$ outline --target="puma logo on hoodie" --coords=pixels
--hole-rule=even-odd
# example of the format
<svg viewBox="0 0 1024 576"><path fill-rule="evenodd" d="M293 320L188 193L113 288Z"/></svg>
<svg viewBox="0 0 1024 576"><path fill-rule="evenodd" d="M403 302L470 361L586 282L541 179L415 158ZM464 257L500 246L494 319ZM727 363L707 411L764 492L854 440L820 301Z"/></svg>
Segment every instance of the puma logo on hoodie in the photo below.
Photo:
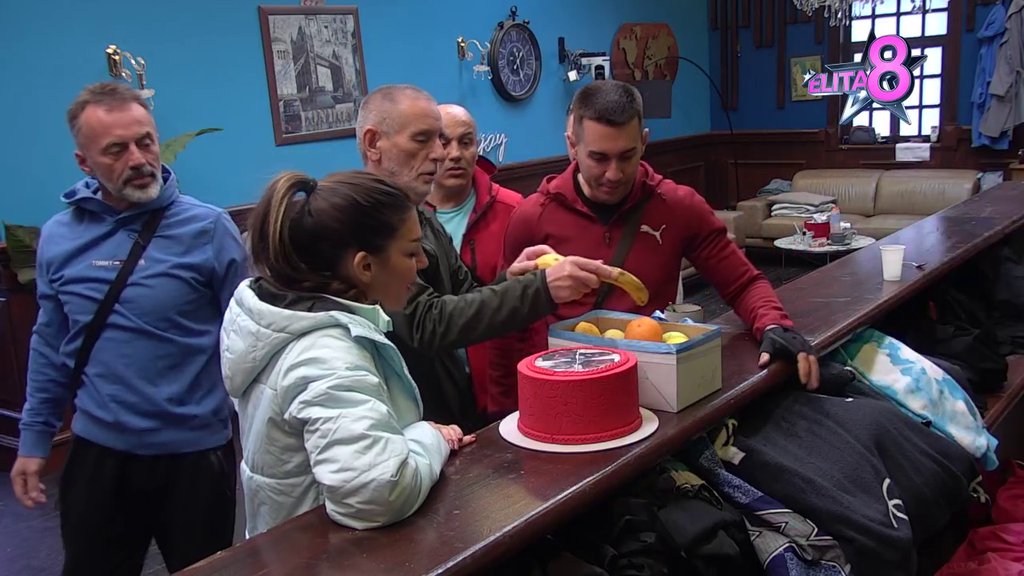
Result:
<svg viewBox="0 0 1024 576"><path fill-rule="evenodd" d="M666 227L665 223L656 231L648 225L644 224L640 226L640 231L647 233L655 237L660 245L662 245L662 240L661 235L663 231Z"/></svg>

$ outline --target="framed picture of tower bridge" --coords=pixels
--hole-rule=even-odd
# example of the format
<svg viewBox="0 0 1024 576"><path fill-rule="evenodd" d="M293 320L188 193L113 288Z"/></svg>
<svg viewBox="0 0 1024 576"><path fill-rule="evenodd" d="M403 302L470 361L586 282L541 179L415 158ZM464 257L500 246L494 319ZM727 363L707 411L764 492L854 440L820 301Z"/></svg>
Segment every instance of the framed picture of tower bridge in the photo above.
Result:
<svg viewBox="0 0 1024 576"><path fill-rule="evenodd" d="M353 6L258 6L275 142L277 146L297 143L353 136L358 109L367 91L367 85L357 7Z"/></svg>

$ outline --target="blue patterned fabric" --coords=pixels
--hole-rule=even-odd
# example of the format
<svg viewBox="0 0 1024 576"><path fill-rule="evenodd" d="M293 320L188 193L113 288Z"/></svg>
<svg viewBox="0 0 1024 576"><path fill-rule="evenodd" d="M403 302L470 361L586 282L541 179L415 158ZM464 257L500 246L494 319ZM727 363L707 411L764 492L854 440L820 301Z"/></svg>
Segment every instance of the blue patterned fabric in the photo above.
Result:
<svg viewBox="0 0 1024 576"><path fill-rule="evenodd" d="M982 417L965 391L947 374L930 361L905 344L874 329L868 328L857 333L829 355L828 359L851 368L861 380L885 395L907 414L926 423L935 431L953 440L981 462L986 470L994 470L998 464L995 452L998 442L986 429Z"/></svg>
<svg viewBox="0 0 1024 576"><path fill-rule="evenodd" d="M726 470L715 449L706 436L700 436L689 443L679 456L687 466L744 516L754 548L767 576L848 576L850 568L838 543L812 522L752 487Z"/></svg>

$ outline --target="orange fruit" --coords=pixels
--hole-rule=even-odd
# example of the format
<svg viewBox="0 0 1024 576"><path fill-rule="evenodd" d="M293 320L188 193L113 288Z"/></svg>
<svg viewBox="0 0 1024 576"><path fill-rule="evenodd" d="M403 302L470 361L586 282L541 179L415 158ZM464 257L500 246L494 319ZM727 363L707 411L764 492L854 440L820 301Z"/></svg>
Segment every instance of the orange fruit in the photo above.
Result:
<svg viewBox="0 0 1024 576"><path fill-rule="evenodd" d="M625 338L629 340L638 340L658 342L662 342L662 330L658 322L648 317L643 317L632 320L628 323L625 330Z"/></svg>

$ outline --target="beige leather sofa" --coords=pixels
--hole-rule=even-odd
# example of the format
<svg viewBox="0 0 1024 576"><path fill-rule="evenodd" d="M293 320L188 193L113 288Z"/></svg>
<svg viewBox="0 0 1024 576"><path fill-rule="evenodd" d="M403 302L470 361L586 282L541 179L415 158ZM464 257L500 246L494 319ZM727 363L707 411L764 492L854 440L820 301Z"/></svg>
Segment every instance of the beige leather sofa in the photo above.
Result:
<svg viewBox="0 0 1024 576"><path fill-rule="evenodd" d="M850 222L859 234L881 239L929 215L967 199L979 190L978 171L962 169L901 169L887 170L865 169L812 169L798 172L793 179L792 192L808 192L837 198L842 220ZM769 196L738 202L737 209L743 214L739 222L747 246L772 246L775 239L792 235L805 218L788 216L772 217Z"/></svg>

